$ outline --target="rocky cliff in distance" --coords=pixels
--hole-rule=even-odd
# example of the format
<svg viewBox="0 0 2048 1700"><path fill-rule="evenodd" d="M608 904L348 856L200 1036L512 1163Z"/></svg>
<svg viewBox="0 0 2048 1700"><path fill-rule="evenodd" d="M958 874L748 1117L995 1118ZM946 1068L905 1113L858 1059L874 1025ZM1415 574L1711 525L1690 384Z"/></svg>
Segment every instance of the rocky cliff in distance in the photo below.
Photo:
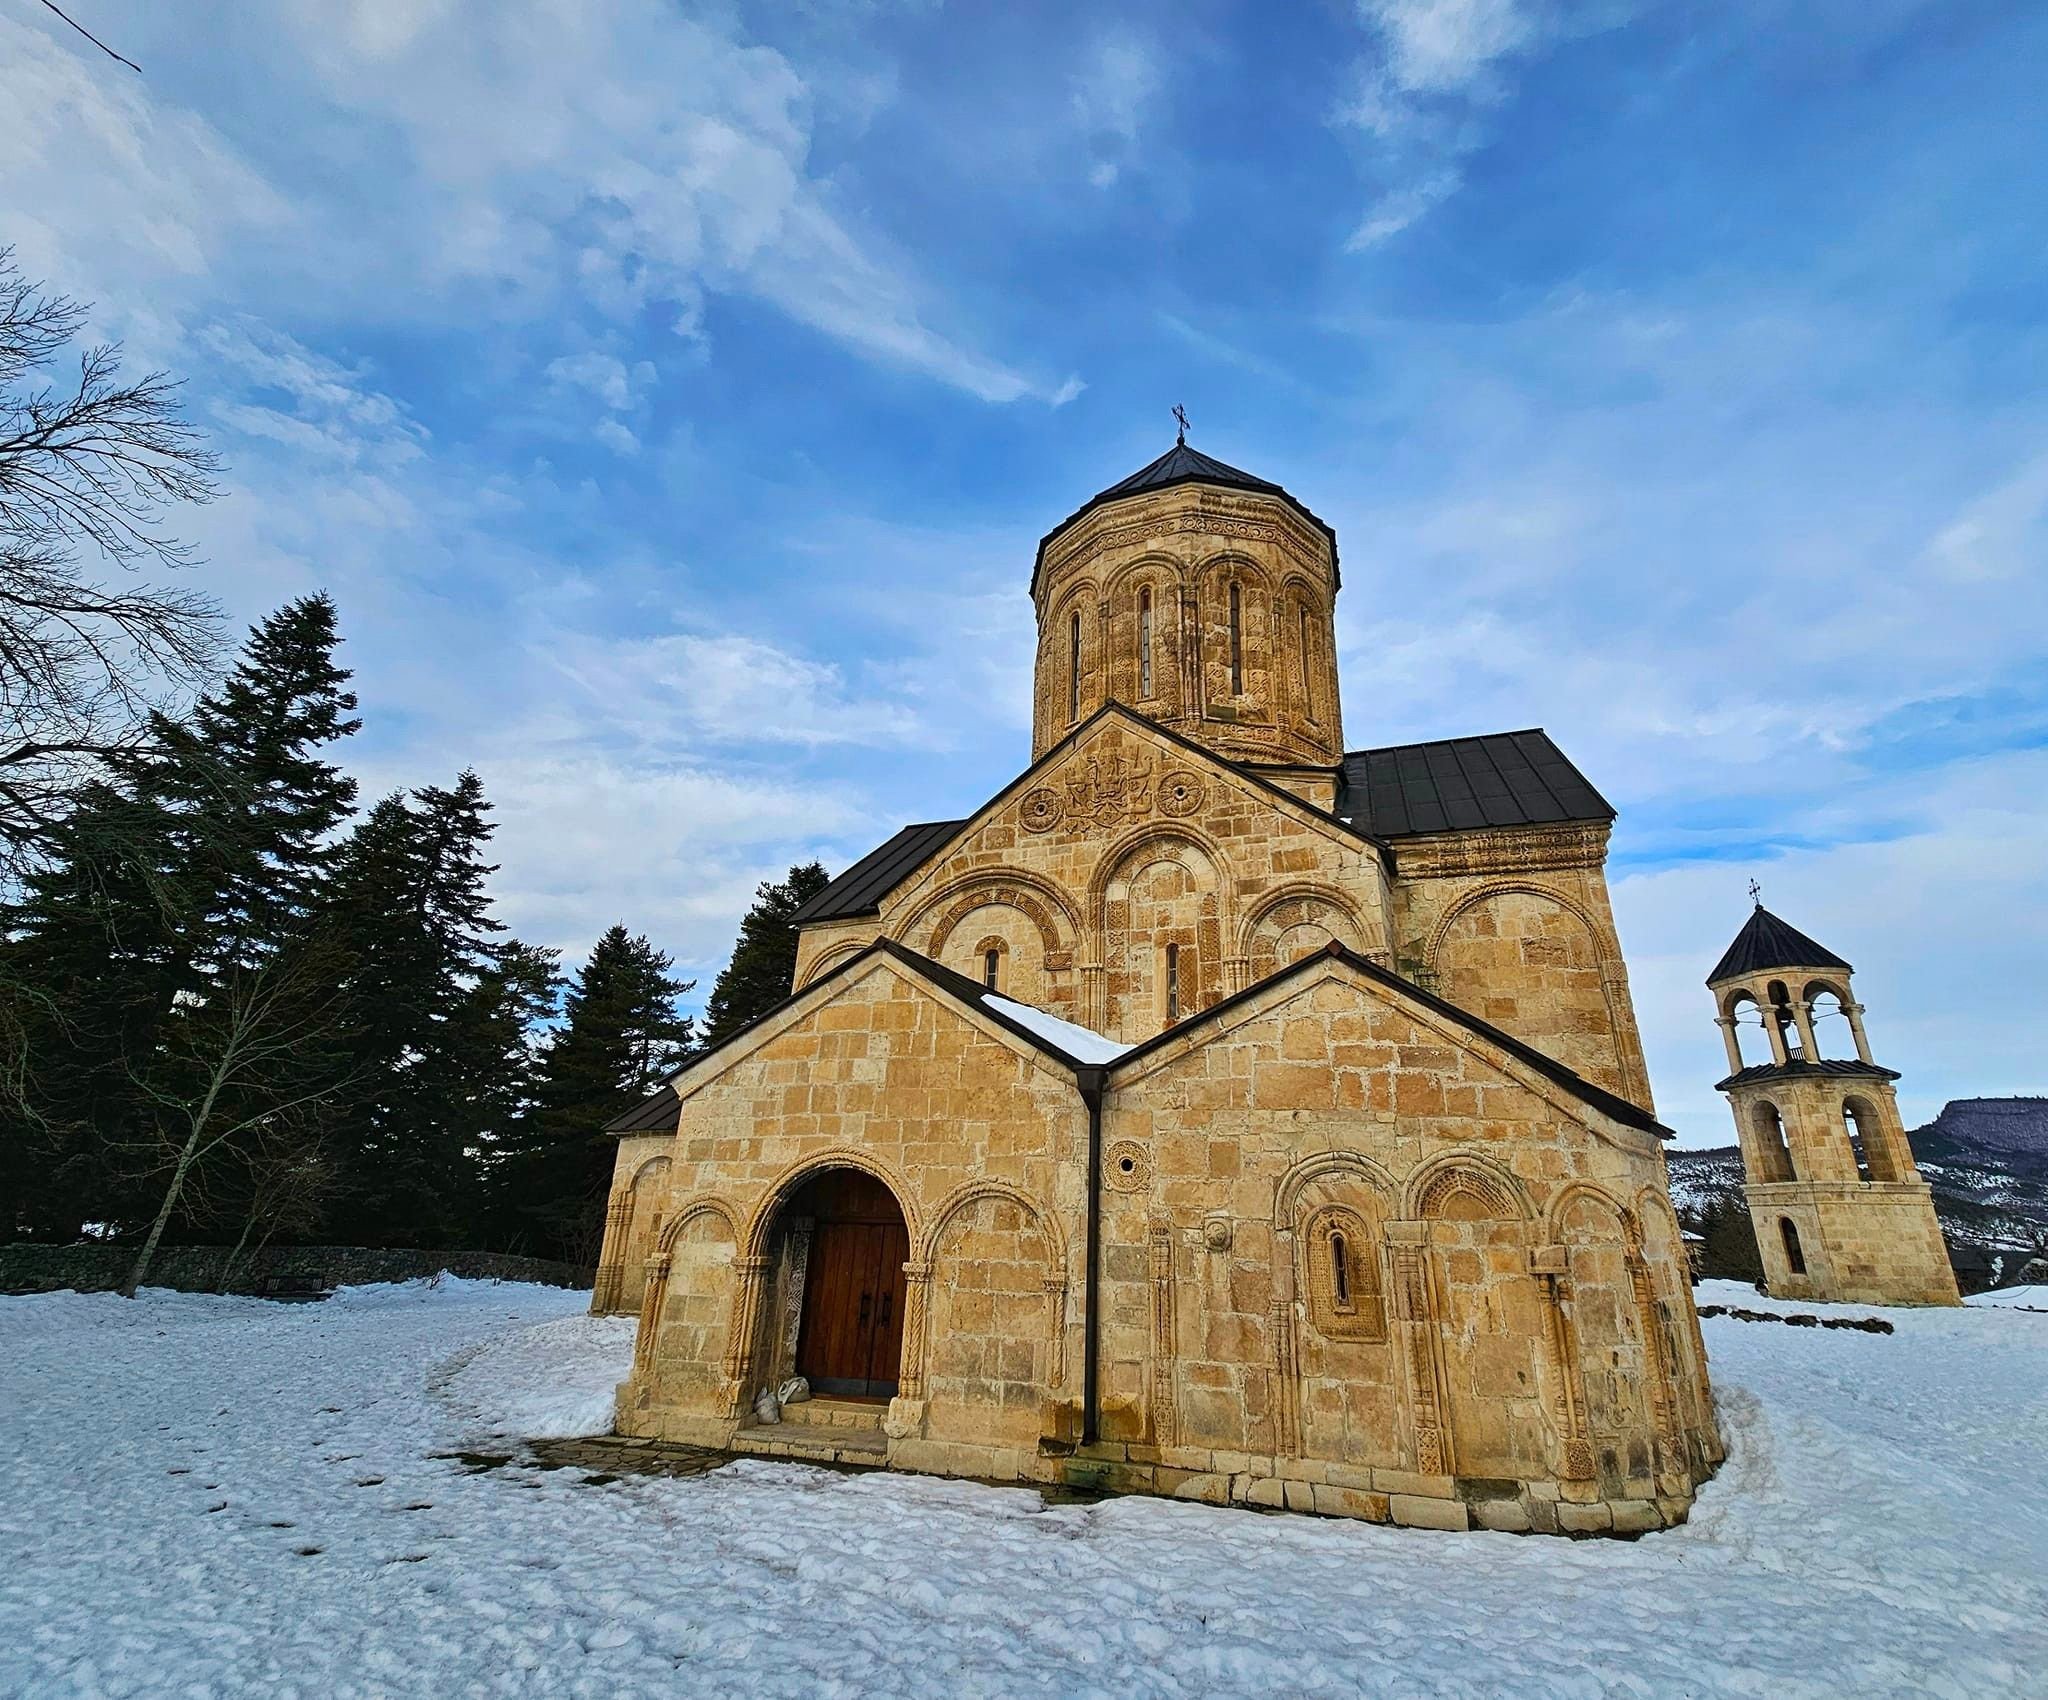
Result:
<svg viewBox="0 0 2048 1700"><path fill-rule="evenodd" d="M2048 1096L1953 1100L1930 1123L1909 1133L1916 1160L1931 1189L1943 1229L1950 1241L1985 1246L2022 1246L2048 1228ZM1742 1180L1739 1152L1732 1147L1668 1153L1673 1196L1682 1217L1692 1220L1716 1197L1739 1197Z"/></svg>

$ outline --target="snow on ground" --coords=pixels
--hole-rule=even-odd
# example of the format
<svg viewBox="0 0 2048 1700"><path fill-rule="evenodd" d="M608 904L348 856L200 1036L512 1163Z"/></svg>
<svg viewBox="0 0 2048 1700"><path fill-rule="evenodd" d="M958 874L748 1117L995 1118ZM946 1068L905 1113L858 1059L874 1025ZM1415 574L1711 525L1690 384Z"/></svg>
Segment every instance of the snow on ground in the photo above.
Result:
<svg viewBox="0 0 2048 1700"><path fill-rule="evenodd" d="M0 1696L213 1696L1064 1695L1825 1696L2040 1694L2048 1665L2048 1317L2013 1311L1890 1312L1895 1336L1711 1319L1704 1324L1734 1454L1684 1529L1629 1542L1419 1532L1135 1499L1049 1508L1030 1490L745 1461L695 1479L590 1481L580 1469L472 1468L448 1452L490 1448L500 1426L586 1427L626 1363L630 1329L577 1316L585 1297L548 1289L446 1281L350 1290L318 1306L152 1293L137 1301L66 1294L0 1300ZM1701 1300L1766 1308L1746 1286L1709 1282Z"/></svg>
<svg viewBox="0 0 2048 1700"><path fill-rule="evenodd" d="M1970 1305L1988 1308L2001 1308L2048 1312L2048 1285L2025 1285L1993 1290L1968 1297L1965 1302Z"/></svg>

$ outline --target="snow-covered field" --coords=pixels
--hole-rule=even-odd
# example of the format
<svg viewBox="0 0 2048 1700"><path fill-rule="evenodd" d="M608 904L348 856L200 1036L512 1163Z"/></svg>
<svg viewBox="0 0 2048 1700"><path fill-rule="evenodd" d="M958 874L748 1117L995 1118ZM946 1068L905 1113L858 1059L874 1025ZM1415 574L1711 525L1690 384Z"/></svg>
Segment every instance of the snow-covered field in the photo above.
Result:
<svg viewBox="0 0 2048 1700"><path fill-rule="evenodd" d="M1427 1533L1134 1499L1049 1509L1030 1491L748 1461L694 1479L587 1482L583 1472L514 1466L474 1473L449 1453L503 1431L562 1434L604 1426L607 1393L631 1349L628 1324L579 1318L581 1294L447 1281L348 1291L319 1306L175 1295L0 1298L0 1693L9 1696L928 1695L1957 1696L2048 1694L2048 1315L1994 1309L1891 1314L1894 1336L1713 1319L1704 1324L1734 1455L1685 1528L1632 1543ZM1709 1285L1701 1299L1766 1308L1747 1287Z"/></svg>

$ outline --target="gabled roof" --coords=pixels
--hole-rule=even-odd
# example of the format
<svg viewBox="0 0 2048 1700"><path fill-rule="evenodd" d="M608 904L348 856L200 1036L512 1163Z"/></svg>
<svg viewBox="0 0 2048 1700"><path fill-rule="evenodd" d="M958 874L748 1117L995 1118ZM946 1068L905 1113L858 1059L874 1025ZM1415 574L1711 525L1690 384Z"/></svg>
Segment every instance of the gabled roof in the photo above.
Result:
<svg viewBox="0 0 2048 1700"><path fill-rule="evenodd" d="M1343 758L1335 813L1384 838L1451 831L1555 822L1612 820L1616 812L1541 728L1352 751Z"/></svg>
<svg viewBox="0 0 2048 1700"><path fill-rule="evenodd" d="M695 1056L654 1094L612 1119L601 1131L618 1134L669 1128L680 1111L674 1085L708 1059L731 1047L792 1005L849 974L880 955L896 961L1071 1070L1102 1066L1070 1052L1053 1035L1068 1023L1052 1021L1037 1024L1016 1018L1004 1006L1014 1002L989 991L983 984L890 939L878 939L801 988L795 990L757 1018Z"/></svg>
<svg viewBox="0 0 2048 1700"><path fill-rule="evenodd" d="M960 832L1060 758L1104 717L1117 713L1174 745L1234 774L1279 800L1351 835L1372 842L1392 868L1381 839L1359 823L1322 810L1247 764L1235 762L1112 698L978 808L963 819L908 826L850 866L791 915L799 925L876 913L889 892L950 843Z"/></svg>
<svg viewBox="0 0 2048 1700"><path fill-rule="evenodd" d="M1517 1060L1612 1119L1662 1138L1676 1137L1673 1131L1639 1106L1584 1079L1567 1066L1530 1045L1332 940L1329 944L1124 1052L1111 1066L1112 1073L1166 1046L1199 1024L1215 1018L1287 979L1329 959L1342 962L1372 981L1418 1003L1514 1056Z"/></svg>
<svg viewBox="0 0 2048 1700"><path fill-rule="evenodd" d="M1710 986L1728 978L1744 976L1775 969L1817 967L1852 972L1851 965L1758 904L1752 914L1705 981Z"/></svg>
<svg viewBox="0 0 2048 1700"><path fill-rule="evenodd" d="M875 912L890 890L950 841L966 823L965 819L907 825L880 846L862 857L791 913L791 921L798 924L854 917Z"/></svg>
<svg viewBox="0 0 2048 1700"><path fill-rule="evenodd" d="M1157 459L1102 491L1054 527L1041 540L1035 558L1030 590L1034 594L1047 549L1060 535L1095 509L1116 501L1190 483L1200 483L1276 496L1327 537L1332 555L1333 587L1340 582L1336 574L1337 546L1334 530L1281 486L1217 460L1180 442Z"/></svg>
<svg viewBox="0 0 2048 1700"><path fill-rule="evenodd" d="M1263 979L1124 1051L1107 1064L1076 1057L1038 1026L1014 1018L1001 1006L1009 1002L974 980L892 940L880 938L691 1061L684 1075L803 998L809 997L881 954L890 957L1072 1071L1117 1071L1148 1056L1281 983L1332 959L1341 962L1368 980L1412 1000L1498 1048L1612 1120L1665 1139L1675 1135L1644 1109L1590 1082L1548 1055L1337 943L1288 964ZM658 1112L678 1113L672 1082L648 1100L606 1125L605 1132L624 1133L668 1126ZM637 1118L654 1114L652 1123Z"/></svg>

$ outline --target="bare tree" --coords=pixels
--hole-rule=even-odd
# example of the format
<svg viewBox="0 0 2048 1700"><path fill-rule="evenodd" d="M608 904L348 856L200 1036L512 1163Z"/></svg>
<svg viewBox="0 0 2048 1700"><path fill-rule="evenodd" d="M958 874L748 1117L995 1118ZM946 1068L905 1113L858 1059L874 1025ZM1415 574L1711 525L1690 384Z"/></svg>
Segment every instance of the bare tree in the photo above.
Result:
<svg viewBox="0 0 2048 1700"><path fill-rule="evenodd" d="M315 1115L278 1115L259 1123L237 1150L244 1170L242 1223L238 1239L221 1268L218 1285L221 1292L229 1292L246 1254L250 1260L259 1259L276 1233L305 1234L317 1228L339 1177L327 1147L322 1117Z"/></svg>
<svg viewBox="0 0 2048 1700"><path fill-rule="evenodd" d="M240 1140L259 1138L268 1131L281 1143L286 1125L301 1119L344 1087L333 1061L347 1016L331 952L308 946L279 955L254 968L232 968L207 994L183 997L168 1026L160 1055L146 1071L131 1071L131 1077L154 1107L151 1172L164 1175L164 1192L154 1219L120 1292L131 1298L146 1276L166 1227L209 1161Z"/></svg>
<svg viewBox="0 0 2048 1700"><path fill-rule="evenodd" d="M171 509L213 499L219 462L179 410L178 387L161 371L124 379L118 345L95 345L81 353L76 381L54 386L43 375L85 324L87 307L24 278L7 249L0 249L0 855L2 872L42 842L83 780L149 737L149 710L206 678L218 649L218 612L199 592L145 581L104 582L81 562L86 553L125 573L187 567L193 555L168 529Z"/></svg>

